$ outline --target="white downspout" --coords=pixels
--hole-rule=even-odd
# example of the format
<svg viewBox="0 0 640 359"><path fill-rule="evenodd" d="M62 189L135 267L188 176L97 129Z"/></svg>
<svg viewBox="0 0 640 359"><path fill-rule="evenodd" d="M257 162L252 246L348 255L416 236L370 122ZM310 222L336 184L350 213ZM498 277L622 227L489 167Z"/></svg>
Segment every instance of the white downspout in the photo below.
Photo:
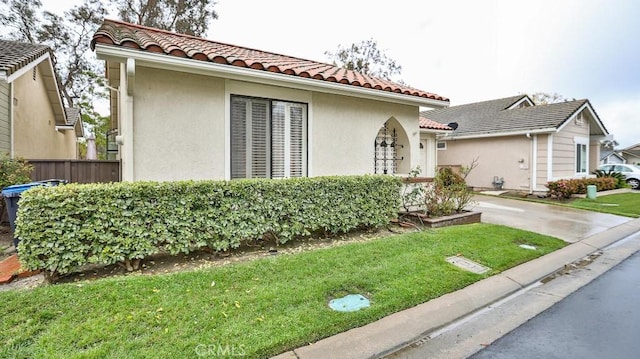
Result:
<svg viewBox="0 0 640 359"><path fill-rule="evenodd" d="M547 140L547 181L553 181L553 174L552 170L553 166L553 134L549 134Z"/></svg>
<svg viewBox="0 0 640 359"><path fill-rule="evenodd" d="M131 58L127 58L126 64L121 64L121 79L126 79L124 86L125 91L120 91L121 95L125 100L120 102L125 104L122 114L120 118L122 127L122 131L119 135L121 144L122 178L123 181L135 181L134 156L133 140L134 132L133 118L134 110L134 91L135 69L135 60Z"/></svg>
<svg viewBox="0 0 640 359"><path fill-rule="evenodd" d="M537 188L537 154L538 148L537 139L537 135L534 134L532 140L532 151L531 172L532 172L531 179L531 186L530 193L533 193Z"/></svg>
<svg viewBox="0 0 640 359"><path fill-rule="evenodd" d="M9 157L14 159L15 155L15 129L14 106L14 88L13 83L9 83L10 95L8 103L9 107L10 125L10 153Z"/></svg>

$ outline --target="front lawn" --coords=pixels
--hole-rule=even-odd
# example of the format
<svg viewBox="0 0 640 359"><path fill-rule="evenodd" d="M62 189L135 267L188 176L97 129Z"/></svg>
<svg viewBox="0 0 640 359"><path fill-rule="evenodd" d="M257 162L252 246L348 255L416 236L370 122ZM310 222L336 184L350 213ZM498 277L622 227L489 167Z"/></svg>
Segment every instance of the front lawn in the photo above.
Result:
<svg viewBox="0 0 640 359"><path fill-rule="evenodd" d="M570 202L570 206L576 208L589 210L636 218L640 216L640 191L634 191L632 192L608 195L604 196L597 196L595 200L587 199L578 199Z"/></svg>
<svg viewBox="0 0 640 359"><path fill-rule="evenodd" d="M363 243L356 243L290 255L280 255L204 270L163 275L130 275L85 282L53 285L27 290L0 293L0 358L182 358L242 355L265 358L365 324L464 287L486 277L563 247L566 243L554 238L497 225L474 224L392 236ZM371 307L352 313L332 312L328 306L329 299L358 292L371 299ZM446 256L462 255L492 268L490 274L478 275L460 270L444 261ZM518 244L533 244L538 250L521 249Z"/></svg>

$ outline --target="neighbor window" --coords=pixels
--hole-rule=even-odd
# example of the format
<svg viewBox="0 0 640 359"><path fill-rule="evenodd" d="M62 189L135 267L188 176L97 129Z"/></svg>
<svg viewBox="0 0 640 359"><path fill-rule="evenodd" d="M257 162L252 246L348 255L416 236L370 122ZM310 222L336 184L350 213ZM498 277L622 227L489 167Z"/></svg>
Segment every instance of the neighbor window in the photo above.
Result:
<svg viewBox="0 0 640 359"><path fill-rule="evenodd" d="M282 178L307 176L306 163L307 156L306 149L307 105L303 104L281 101L231 96L231 178Z"/></svg>
<svg viewBox="0 0 640 359"><path fill-rule="evenodd" d="M587 145L585 144L580 143L576 144L576 173L581 174L586 174L587 172Z"/></svg>
<svg viewBox="0 0 640 359"><path fill-rule="evenodd" d="M438 141L437 144L437 149L440 150L446 150L447 148L447 143L443 141Z"/></svg>

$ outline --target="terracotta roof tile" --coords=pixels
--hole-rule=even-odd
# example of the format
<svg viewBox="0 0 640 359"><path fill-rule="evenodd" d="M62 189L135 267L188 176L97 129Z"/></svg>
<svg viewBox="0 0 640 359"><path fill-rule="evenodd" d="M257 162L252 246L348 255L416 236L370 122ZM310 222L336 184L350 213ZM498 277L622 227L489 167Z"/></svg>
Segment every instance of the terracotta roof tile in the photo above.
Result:
<svg viewBox="0 0 640 359"><path fill-rule="evenodd" d="M419 124L420 128L436 130L453 130L452 128L447 125L428 119L424 117L420 116L419 119Z"/></svg>
<svg viewBox="0 0 640 359"><path fill-rule="evenodd" d="M351 70L347 70L333 65L237 46L212 41L195 37L132 24L113 20L106 19L94 35L91 44L93 50L99 44L131 48L154 53L162 53L173 56L182 57L228 65L297 76L373 89L448 102L448 99L436 94L416 89L390 81L365 75Z"/></svg>

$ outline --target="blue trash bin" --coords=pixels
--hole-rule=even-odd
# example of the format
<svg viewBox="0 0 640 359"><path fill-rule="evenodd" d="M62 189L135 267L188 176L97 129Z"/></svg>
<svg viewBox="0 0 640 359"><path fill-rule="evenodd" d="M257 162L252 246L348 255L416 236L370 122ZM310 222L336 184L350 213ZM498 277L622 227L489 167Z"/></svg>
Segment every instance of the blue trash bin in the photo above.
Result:
<svg viewBox="0 0 640 359"><path fill-rule="evenodd" d="M34 187L46 186L48 187L66 183L66 180L48 179L50 180L38 181L25 184L14 185L3 188L1 192L5 199L10 225L14 246L17 250L19 240L20 239L14 236L15 230L15 222L17 215L18 207L18 203L22 193L27 190Z"/></svg>

